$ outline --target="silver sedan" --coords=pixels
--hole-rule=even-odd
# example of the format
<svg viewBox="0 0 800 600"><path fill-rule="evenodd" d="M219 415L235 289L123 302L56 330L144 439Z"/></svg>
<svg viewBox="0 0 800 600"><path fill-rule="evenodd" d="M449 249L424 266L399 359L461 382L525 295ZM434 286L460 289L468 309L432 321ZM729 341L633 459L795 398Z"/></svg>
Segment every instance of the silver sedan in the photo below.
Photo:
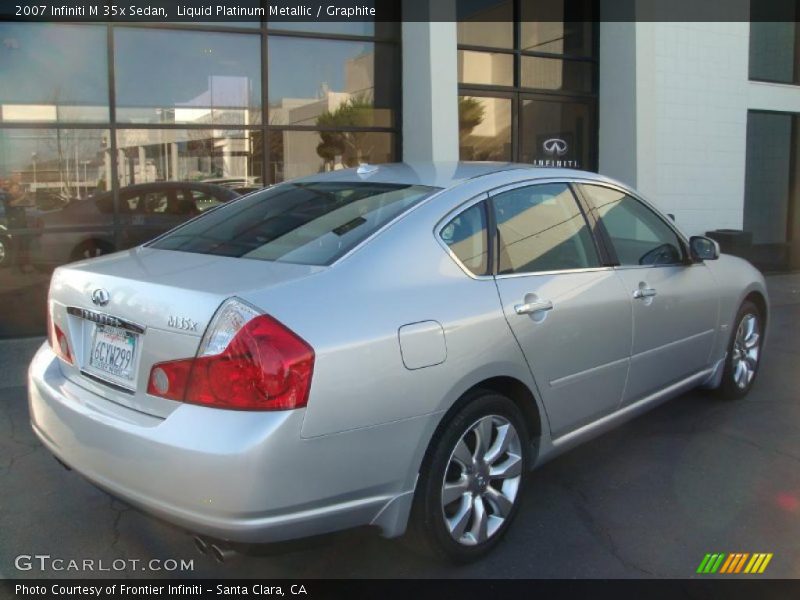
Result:
<svg viewBox="0 0 800 600"><path fill-rule="evenodd" d="M722 254L711 239L687 236L629 187L593 173L511 164L446 164L365 166L292 181L234 200L138 248L56 269L49 292L50 336L30 367L30 410L33 430L58 459L110 493L201 535L200 547L223 548L223 543L275 541L370 524L391 538L411 528L422 544L457 562L475 559L490 550L510 527L531 469L562 452L689 389L703 385L729 400L747 395L757 375L769 310L764 277L744 260Z"/></svg>

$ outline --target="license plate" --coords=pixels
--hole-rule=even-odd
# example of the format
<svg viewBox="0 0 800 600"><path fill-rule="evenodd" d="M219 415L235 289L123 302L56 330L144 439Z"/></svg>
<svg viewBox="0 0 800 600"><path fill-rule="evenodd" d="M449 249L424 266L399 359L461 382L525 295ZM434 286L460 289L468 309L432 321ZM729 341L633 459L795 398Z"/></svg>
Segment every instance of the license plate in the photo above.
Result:
<svg viewBox="0 0 800 600"><path fill-rule="evenodd" d="M95 330L90 359L90 364L93 368L121 379L133 380L135 375L134 370L138 340L138 334L122 329L106 325L97 325Z"/></svg>

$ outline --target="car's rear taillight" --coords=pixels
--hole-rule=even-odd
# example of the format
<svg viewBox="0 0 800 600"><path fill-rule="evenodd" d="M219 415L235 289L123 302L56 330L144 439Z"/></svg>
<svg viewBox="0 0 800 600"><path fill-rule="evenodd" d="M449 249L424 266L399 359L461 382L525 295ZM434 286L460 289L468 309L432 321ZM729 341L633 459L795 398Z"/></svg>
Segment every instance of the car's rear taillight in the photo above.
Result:
<svg viewBox="0 0 800 600"><path fill-rule="evenodd" d="M54 323L51 316L49 316L49 340L51 348L59 358L70 364L74 364L74 362L67 337L60 327Z"/></svg>
<svg viewBox="0 0 800 600"><path fill-rule="evenodd" d="M220 307L205 334L196 357L156 364L152 367L148 383L148 394L185 402L221 408L249 410L283 410L304 407L307 403L315 357L313 349L301 338L272 317L262 314L238 299L229 299Z"/></svg>

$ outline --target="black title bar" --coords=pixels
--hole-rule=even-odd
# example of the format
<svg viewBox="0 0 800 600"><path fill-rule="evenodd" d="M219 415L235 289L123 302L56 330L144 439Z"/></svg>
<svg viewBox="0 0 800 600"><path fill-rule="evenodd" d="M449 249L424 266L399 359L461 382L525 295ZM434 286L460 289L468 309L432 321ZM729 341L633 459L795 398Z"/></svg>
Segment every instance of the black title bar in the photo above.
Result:
<svg viewBox="0 0 800 600"><path fill-rule="evenodd" d="M489 0L114 0L1 0L0 5L0 21L105 22L176 22L195 23L214 22L234 24L244 22L354 22L505 21L513 19L513 1L493 2ZM617 0L537 0L533 18L541 22L560 22L592 20L625 22L640 21L722 22L743 21L800 21L797 0Z"/></svg>

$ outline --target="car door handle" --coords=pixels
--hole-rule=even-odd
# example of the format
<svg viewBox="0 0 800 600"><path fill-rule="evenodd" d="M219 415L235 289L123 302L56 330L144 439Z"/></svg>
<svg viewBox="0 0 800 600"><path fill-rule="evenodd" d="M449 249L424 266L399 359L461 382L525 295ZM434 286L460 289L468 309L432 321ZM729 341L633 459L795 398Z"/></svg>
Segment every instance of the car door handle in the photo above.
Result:
<svg viewBox="0 0 800 600"><path fill-rule="evenodd" d="M640 287L633 291L633 299L643 299L655 297L657 294L655 288L647 287Z"/></svg>
<svg viewBox="0 0 800 600"><path fill-rule="evenodd" d="M515 305L514 309L517 315L531 314L542 311L551 311L554 307L552 302L548 300L538 300L532 302Z"/></svg>

